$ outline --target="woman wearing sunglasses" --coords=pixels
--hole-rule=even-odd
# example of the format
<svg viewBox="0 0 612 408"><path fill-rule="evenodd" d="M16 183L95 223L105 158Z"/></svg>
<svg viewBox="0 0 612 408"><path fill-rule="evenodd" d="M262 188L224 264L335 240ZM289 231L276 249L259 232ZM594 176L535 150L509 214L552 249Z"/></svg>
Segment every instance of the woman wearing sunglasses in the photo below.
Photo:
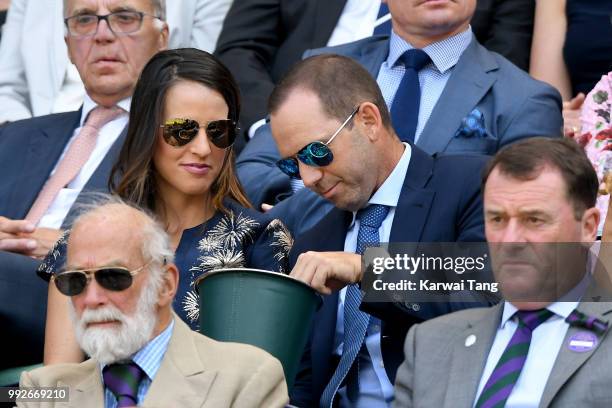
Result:
<svg viewBox="0 0 612 408"><path fill-rule="evenodd" d="M145 66L133 94L129 125L125 143L111 174L109 185L112 192L124 200L151 211L162 222L170 236L175 250L175 261L181 273L173 310L194 329L198 329L199 301L193 285L195 278L213 269L225 267L249 267L279 271L285 271L291 237L278 219L271 221L262 214L252 210L233 169L234 156L232 148L237 132L236 126L240 108L238 88L230 72L213 55L194 49L179 49L160 52ZM73 339L67 339L66 332L71 332L66 296L73 296L83 291L91 278L82 273L61 270L66 238L47 256L38 272L43 278L53 277L49 295L45 347L45 363L80 361L82 356ZM123 290L130 277L115 268L107 268L93 274L97 283L108 290Z"/></svg>

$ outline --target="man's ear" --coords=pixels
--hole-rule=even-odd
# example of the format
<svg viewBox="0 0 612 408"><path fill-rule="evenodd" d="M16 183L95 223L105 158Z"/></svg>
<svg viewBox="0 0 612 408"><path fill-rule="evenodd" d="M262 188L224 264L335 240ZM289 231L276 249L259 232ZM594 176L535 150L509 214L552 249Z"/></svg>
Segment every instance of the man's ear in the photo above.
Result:
<svg viewBox="0 0 612 408"><path fill-rule="evenodd" d="M158 49L159 51L166 50L168 47L169 31L168 25L166 22L159 20L155 20L161 23L160 32L159 44Z"/></svg>
<svg viewBox="0 0 612 408"><path fill-rule="evenodd" d="M598 229L600 221L600 213L598 209L593 207L584 212L582 219L582 241L589 243L593 242L597 237Z"/></svg>
<svg viewBox="0 0 612 408"><path fill-rule="evenodd" d="M178 270L175 264L170 263L163 266L166 270L163 272L162 279L162 284L159 291L158 296L159 294L158 305L161 307L166 306L172 302L177 291L178 286L179 274Z"/></svg>
<svg viewBox="0 0 612 408"><path fill-rule="evenodd" d="M364 127L369 138L373 141L379 138L380 130L383 126L381 117L380 112L377 106L370 102L363 102L360 106L357 116L359 117L359 121Z"/></svg>

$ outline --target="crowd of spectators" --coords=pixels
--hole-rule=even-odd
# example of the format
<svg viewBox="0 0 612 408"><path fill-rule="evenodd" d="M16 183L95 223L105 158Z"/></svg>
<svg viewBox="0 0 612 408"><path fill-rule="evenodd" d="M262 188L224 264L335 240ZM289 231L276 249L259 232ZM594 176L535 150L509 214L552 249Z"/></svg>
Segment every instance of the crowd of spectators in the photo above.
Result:
<svg viewBox="0 0 612 408"><path fill-rule="evenodd" d="M0 325L6 333L0 358L0 387L69 387L70 406L293 407L602 407L611 405L612 340L608 337L611 307L612 221L607 219L612 175L612 0L133 0L0 0ZM203 319L198 279L222 268L249 268L286 274L310 287L322 300L314 316L296 316L296 323L310 329L294 377L283 356L246 344L218 341L200 332ZM462 272L445 274L438 283L462 287L433 302L395 291L382 301L369 301L370 246L392 255L399 243L445 246L489 245L490 267L482 278L501 291L486 296L463 288ZM19 407L56 406L54 402L19 399ZM386 272L379 277L388 288L398 284L397 276ZM433 280L419 271L414 279Z"/></svg>

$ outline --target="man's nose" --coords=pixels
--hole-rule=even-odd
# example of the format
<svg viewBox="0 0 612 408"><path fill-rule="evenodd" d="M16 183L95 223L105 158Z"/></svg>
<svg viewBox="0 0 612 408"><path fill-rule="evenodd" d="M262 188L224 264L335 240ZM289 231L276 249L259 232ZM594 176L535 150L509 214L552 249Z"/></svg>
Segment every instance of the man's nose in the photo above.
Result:
<svg viewBox="0 0 612 408"><path fill-rule="evenodd" d="M501 242L514 243L526 243L525 230L519 221L515 219L510 219L503 231L501 238Z"/></svg>
<svg viewBox="0 0 612 408"><path fill-rule="evenodd" d="M96 281L93 277L92 277L82 293L76 296L82 304L84 308L94 309L104 305L107 303L106 289L102 288Z"/></svg>
<svg viewBox="0 0 612 408"><path fill-rule="evenodd" d="M110 27L108 20L104 19L105 20L99 20L96 32L93 38L97 41L106 42L113 41L116 37L116 36Z"/></svg>
<svg viewBox="0 0 612 408"><path fill-rule="evenodd" d="M319 167L310 166L305 164L298 160L299 171L301 178L303 182L306 187L311 188L315 186L321 179L323 174L323 170Z"/></svg>

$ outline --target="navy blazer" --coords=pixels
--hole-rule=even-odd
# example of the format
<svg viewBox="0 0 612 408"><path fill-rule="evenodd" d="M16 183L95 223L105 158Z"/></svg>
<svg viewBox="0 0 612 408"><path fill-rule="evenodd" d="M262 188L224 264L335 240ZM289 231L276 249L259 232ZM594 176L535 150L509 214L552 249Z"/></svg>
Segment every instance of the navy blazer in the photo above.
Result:
<svg viewBox="0 0 612 408"><path fill-rule="evenodd" d="M24 218L44 185L80 121L81 111L43 116L10 123L0 127L0 212L0 216L16 219ZM39 262L23 255L4 252L0 252L0 327L10 327L10 335L4 339L5 349L11 351L0 356L0 369L42 362L46 306L48 285L38 277L35 272ZM111 168L117 158L125 137L125 129L108 152L81 192L106 191ZM75 214L74 205L64 221L64 226ZM75 203L87 201L87 194L80 194Z"/></svg>
<svg viewBox="0 0 612 408"><path fill-rule="evenodd" d="M484 241L484 226L480 188L480 175L487 160L487 156L467 155L445 155L438 157L432 157L413 145L411 158L396 210L390 235L390 242L427 242ZM322 307L315 316L310 340L306 348L291 396L292 404L302 407L315 406L336 367L337 359L332 358L338 302L338 293L326 297ZM423 304L417 313L400 304L388 303L364 303L361 308L382 320L381 345L385 367L390 380L394 382L396 370L403 359L402 345L408 328L414 323L456 310L459 306L455 304ZM289 261L294 265L299 254L308 251L343 251L348 226L352 219L352 213L334 208L310 230L296 238Z"/></svg>

